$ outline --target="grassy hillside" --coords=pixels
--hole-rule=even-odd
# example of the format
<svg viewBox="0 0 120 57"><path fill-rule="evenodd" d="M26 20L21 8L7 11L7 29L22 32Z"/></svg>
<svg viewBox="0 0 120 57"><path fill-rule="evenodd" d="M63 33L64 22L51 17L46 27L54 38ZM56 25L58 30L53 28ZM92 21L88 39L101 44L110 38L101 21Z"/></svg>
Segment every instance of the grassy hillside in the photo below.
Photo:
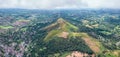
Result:
<svg viewBox="0 0 120 57"><path fill-rule="evenodd" d="M67 38L77 38L75 37L80 38L85 41L86 45L88 45L89 48L96 54L101 54L105 51L107 50L102 44L100 41L88 35L87 33L83 32L78 32L77 33L78 29L77 27L73 25L61 18L59 18L56 22L44 28L44 29L48 30L48 34L47 35L44 39L45 42L48 42L55 38L60 38L58 37L66 39ZM107 55L111 53L111 52L107 52L104 56L109 56ZM112 56L115 57L113 56L117 56L119 55L114 55L112 52L111 57ZM62 56L64 56L69 53L70 55L69 51L68 53L64 53L66 54ZM59 41L59 39L56 40Z"/></svg>
<svg viewBox="0 0 120 57"><path fill-rule="evenodd" d="M69 34L70 33L75 32L79 29L77 27L73 25L61 18L59 18L56 22L44 28L45 29L49 31L47 36L45 37L44 41L48 41L54 37L57 37L58 35L58 37L63 33L65 32ZM63 38L64 38L64 37L63 36Z"/></svg>

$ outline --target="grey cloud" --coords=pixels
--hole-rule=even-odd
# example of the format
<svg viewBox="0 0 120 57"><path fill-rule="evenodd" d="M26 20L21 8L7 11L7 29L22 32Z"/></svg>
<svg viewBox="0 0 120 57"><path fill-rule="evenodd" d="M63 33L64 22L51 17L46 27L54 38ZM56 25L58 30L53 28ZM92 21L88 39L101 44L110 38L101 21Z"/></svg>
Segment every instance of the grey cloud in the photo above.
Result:
<svg viewBox="0 0 120 57"><path fill-rule="evenodd" d="M120 2L119 4L120 0L0 0L0 8L21 8L36 9L49 9L64 8L120 8Z"/></svg>

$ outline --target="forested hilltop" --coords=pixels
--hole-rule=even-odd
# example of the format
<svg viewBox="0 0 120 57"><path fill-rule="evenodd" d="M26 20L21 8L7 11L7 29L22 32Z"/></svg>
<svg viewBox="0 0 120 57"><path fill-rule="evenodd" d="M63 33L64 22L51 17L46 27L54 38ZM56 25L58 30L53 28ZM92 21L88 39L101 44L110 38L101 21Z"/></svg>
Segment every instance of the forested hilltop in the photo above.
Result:
<svg viewBox="0 0 120 57"><path fill-rule="evenodd" d="M78 10L69 10L71 9L65 10L39 10L19 9L0 9L0 57L120 57L120 10L114 9L95 9L97 10L92 9L88 10L84 9Z"/></svg>

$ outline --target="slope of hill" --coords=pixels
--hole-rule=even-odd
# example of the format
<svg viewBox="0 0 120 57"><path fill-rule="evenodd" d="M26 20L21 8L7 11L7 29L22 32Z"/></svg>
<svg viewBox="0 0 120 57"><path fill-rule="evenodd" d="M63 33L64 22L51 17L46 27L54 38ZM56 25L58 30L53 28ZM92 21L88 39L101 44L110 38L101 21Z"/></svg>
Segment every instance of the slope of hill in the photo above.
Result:
<svg viewBox="0 0 120 57"><path fill-rule="evenodd" d="M56 22L44 28L44 29L49 31L47 36L46 36L44 40L47 41L48 41L52 38L58 36L56 37L68 38L69 34L71 34L73 32L77 32L78 30L78 28L77 27L73 25L61 18L59 18Z"/></svg>
<svg viewBox="0 0 120 57"><path fill-rule="evenodd" d="M100 47L104 48L100 42L94 38L93 38L88 35L86 34L88 33L78 32L78 28L77 27L73 25L61 18L59 18L56 22L42 29L49 31L48 32L48 33L46 37L44 39L45 42L48 42L54 40L56 38L57 41L61 40L59 38L67 39L70 40L67 38L77 38L75 39L81 38L81 40L85 41L85 44L90 47L90 48L94 53L98 53L104 51L100 49L102 48ZM73 51L75 51L74 49Z"/></svg>
<svg viewBox="0 0 120 57"><path fill-rule="evenodd" d="M75 39L81 38L81 40L83 40L88 47L94 52L94 55L100 54L107 50L102 44L100 41L88 35L87 33L83 32L78 32L78 28L77 27L73 25L61 18L59 18L56 22L44 28L44 29L48 31L48 34L47 35L44 39L45 42L48 42L54 40L54 41L58 40L57 41L61 40L58 38L68 39L69 41L69 38L77 38ZM114 54L110 56L116 56ZM109 54L109 52L106 52L106 54L108 53ZM73 50L73 52L75 51L77 50ZM108 55L104 55L107 56L108 56ZM70 52L72 52L71 50ZM55 39L56 37L56 40Z"/></svg>

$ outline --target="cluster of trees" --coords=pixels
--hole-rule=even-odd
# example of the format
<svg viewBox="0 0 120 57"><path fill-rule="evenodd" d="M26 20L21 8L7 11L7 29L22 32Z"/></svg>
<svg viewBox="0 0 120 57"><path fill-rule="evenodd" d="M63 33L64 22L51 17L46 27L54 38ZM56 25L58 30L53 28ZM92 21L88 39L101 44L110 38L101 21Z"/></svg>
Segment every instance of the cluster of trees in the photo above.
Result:
<svg viewBox="0 0 120 57"><path fill-rule="evenodd" d="M31 53L29 56L35 56L48 57L48 55L52 55L57 53L61 54L58 56L60 56L64 53L66 52L79 51L83 53L93 54L94 52L85 44L84 40L81 40L83 39L76 37L78 38L69 38L67 39L56 37L54 38L48 42L45 42L41 40L39 42L35 42L36 44L37 45L32 45L30 49Z"/></svg>

